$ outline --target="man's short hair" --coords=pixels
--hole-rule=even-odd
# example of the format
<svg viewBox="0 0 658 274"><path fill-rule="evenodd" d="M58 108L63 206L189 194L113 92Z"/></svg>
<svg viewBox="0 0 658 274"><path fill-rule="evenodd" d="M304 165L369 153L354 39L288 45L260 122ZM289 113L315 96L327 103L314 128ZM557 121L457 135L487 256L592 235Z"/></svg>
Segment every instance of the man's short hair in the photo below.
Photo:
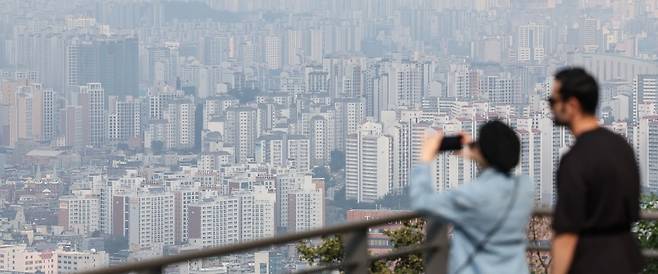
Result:
<svg viewBox="0 0 658 274"><path fill-rule="evenodd" d="M555 80L560 82L559 92L562 100L566 100L572 97L576 98L580 104L583 112L594 115L597 109L599 93L599 87L594 77L581 68L575 67L570 67L558 71L555 75Z"/></svg>

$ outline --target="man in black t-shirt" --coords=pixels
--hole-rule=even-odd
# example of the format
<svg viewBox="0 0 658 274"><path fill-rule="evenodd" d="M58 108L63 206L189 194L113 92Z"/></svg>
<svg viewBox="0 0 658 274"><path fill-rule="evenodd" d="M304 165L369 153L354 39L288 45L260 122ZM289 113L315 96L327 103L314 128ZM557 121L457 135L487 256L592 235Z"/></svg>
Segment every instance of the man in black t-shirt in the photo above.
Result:
<svg viewBox="0 0 658 274"><path fill-rule="evenodd" d="M599 126L596 110L598 101L598 86L594 78L582 69L576 68L568 68L556 73L552 93L548 100L557 125L567 126L576 138L574 145L562 158L557 173L557 199L552 226L555 234L552 249L552 274L580 273L613 274L623 274L640 273L643 264L641 252L634 236L631 232L631 225L639 219L640 182L638 166L635 159L633 150L623 137Z"/></svg>

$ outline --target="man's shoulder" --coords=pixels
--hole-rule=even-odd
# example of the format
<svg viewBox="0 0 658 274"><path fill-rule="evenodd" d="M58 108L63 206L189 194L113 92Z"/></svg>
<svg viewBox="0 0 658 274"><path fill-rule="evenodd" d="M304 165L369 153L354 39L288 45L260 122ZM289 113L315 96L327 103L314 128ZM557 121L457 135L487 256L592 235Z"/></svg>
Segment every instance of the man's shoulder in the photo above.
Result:
<svg viewBox="0 0 658 274"><path fill-rule="evenodd" d="M602 139L619 142L627 143L626 139L620 134L602 126L595 130L594 134L592 134L592 137Z"/></svg>
<svg viewBox="0 0 658 274"><path fill-rule="evenodd" d="M591 133L587 135L583 138L576 141L574 148L580 148L578 147L588 148L592 147L596 150L602 149L601 145L605 145L606 148L617 147L630 148L630 145L627 140L623 136L604 127L599 127L596 131Z"/></svg>
<svg viewBox="0 0 658 274"><path fill-rule="evenodd" d="M624 150L628 151L632 151L632 147L626 138L619 134L609 129L601 127L601 136L603 142L605 142L605 147L609 149L610 148L615 148ZM599 145L597 141L597 149L601 149Z"/></svg>

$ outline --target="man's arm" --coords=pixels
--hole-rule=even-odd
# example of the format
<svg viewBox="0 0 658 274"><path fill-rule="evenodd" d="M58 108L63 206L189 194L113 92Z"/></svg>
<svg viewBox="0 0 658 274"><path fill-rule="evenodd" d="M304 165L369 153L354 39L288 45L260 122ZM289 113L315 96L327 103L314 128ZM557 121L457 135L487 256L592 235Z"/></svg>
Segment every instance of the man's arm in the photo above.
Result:
<svg viewBox="0 0 658 274"><path fill-rule="evenodd" d="M551 274L567 274L571 266L576 247L578 240L578 235L573 233L561 233L563 234L556 235L552 241L551 256L552 256L551 267Z"/></svg>

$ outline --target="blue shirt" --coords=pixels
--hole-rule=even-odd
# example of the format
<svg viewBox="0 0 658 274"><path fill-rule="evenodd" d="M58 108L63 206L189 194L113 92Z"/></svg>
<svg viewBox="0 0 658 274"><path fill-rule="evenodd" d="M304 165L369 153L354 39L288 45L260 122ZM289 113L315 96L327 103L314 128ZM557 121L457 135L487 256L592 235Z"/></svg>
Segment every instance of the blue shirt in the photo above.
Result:
<svg viewBox="0 0 658 274"><path fill-rule="evenodd" d="M526 257L527 236L526 227L534 206L534 187L527 176L507 176L493 169L486 169L472 182L449 191L435 193L431 178L431 166L423 164L415 167L412 174L410 188L411 203L414 210L433 216L453 225L453 235L450 250L448 273L455 274L524 274L529 273ZM485 246L471 261L467 266L463 266L476 247L496 225L505 214L510 205L511 198L514 193L518 194L516 200L507 218L497 232L492 235ZM515 185L514 180L519 180L517 184L519 189L515 191ZM429 269L425 273L432 273ZM461 272L456 273L459 267Z"/></svg>

